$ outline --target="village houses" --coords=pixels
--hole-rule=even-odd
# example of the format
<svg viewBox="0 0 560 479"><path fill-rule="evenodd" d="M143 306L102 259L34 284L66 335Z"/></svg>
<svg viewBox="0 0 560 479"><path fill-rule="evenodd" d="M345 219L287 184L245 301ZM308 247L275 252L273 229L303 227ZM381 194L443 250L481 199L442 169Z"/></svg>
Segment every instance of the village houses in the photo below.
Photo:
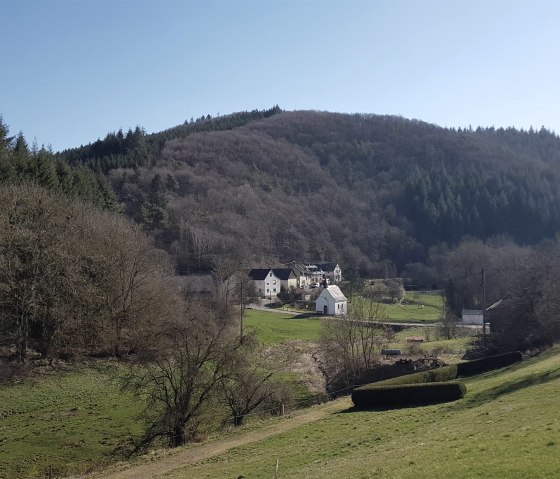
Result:
<svg viewBox="0 0 560 479"><path fill-rule="evenodd" d="M335 263L307 264L292 262L287 264L287 268L260 268L252 269L249 273L249 277L253 282L255 288L255 292L262 298L269 298L277 296L280 290L316 288L325 283L327 284L338 283L342 280L342 275L340 266Z"/></svg>

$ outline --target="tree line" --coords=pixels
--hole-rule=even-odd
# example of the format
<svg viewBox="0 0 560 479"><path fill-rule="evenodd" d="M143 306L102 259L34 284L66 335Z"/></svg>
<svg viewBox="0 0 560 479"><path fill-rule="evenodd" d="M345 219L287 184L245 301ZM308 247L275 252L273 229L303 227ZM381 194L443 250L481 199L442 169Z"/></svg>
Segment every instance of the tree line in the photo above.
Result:
<svg viewBox="0 0 560 479"><path fill-rule="evenodd" d="M77 198L89 202L102 208L114 211L120 210L120 206L117 196L105 177L94 173L89 168L82 166L72 167L48 148L34 144L30 147L24 136L21 132L13 136L9 136L9 128L0 116L0 185L6 185L32 183L72 198Z"/></svg>

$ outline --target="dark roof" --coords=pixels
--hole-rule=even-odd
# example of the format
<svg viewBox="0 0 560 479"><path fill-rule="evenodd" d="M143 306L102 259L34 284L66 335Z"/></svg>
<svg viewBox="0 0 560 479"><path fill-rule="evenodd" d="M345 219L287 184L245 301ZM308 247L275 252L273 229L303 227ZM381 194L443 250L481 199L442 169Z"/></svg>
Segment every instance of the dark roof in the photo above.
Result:
<svg viewBox="0 0 560 479"><path fill-rule="evenodd" d="M295 278L295 274L293 272L291 268L274 268L276 269L272 269L273 273L281 280L287 280L291 278Z"/></svg>
<svg viewBox="0 0 560 479"><path fill-rule="evenodd" d="M249 277L253 280L264 280L270 271L270 269L252 269L249 273Z"/></svg>
<svg viewBox="0 0 560 479"><path fill-rule="evenodd" d="M288 263L288 267L289 265L297 276L298 272L301 275L309 275L310 273L309 269L304 264L292 262L293 263Z"/></svg>
<svg viewBox="0 0 560 479"><path fill-rule="evenodd" d="M319 263L315 265L320 269L326 272L329 271L329 272L334 271L337 265L336 263Z"/></svg>

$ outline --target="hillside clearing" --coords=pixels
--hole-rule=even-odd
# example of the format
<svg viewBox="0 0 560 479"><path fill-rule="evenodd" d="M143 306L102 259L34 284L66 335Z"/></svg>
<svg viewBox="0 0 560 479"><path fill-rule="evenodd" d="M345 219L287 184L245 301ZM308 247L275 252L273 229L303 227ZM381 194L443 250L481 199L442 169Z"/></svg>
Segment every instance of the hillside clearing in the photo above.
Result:
<svg viewBox="0 0 560 479"><path fill-rule="evenodd" d="M211 445L199 446L200 457L190 448L160 461L162 477L173 479L185 478L248 477L272 477L277 458L280 465L280 477L293 479L335 477L358 479L375 477L394 478L412 477L421 479L450 477L462 479L480 478L555 478L560 467L560 420L557 416L560 369L560 354L555 350L499 372L487 373L467 381L468 392L465 399L449 404L375 412L353 411L347 397L319 407L313 411L325 411L312 422L298 421L299 415L289 419L276 419L264 437L251 433L239 445L233 437L230 449L222 441L213 458L207 454ZM115 479L127 477L155 477L140 466L127 471L127 475L101 476ZM296 425L287 429L281 426L283 420Z"/></svg>

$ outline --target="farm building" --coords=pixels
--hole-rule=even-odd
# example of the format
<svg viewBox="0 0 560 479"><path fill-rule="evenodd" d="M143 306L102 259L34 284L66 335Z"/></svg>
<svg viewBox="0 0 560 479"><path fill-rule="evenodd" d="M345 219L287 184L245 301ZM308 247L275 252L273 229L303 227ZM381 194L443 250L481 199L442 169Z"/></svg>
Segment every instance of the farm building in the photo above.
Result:
<svg viewBox="0 0 560 479"><path fill-rule="evenodd" d="M337 315L345 315L347 312L347 299L337 285L331 285L324 288L319 295L315 303L315 309L317 313L334 316Z"/></svg>

